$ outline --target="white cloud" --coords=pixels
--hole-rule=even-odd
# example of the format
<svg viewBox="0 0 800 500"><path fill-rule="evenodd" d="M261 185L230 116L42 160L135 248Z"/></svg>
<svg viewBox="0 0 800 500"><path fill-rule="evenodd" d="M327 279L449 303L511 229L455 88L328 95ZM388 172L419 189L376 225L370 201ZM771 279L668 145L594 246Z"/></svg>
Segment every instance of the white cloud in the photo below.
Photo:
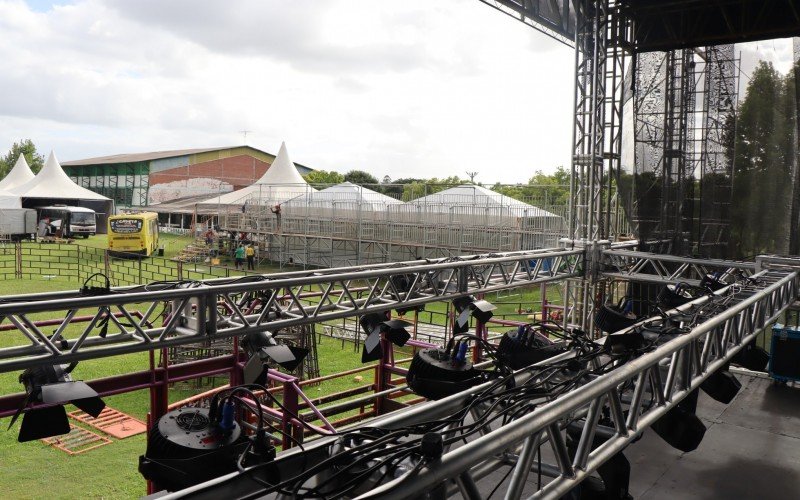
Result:
<svg viewBox="0 0 800 500"><path fill-rule="evenodd" d="M479 170L479 181L525 182L537 168L547 170L569 161L572 111L572 51L476 1L449 0L392 2L299 0L291 2L235 0L229 2L86 0L35 12L21 1L0 0L0 55L5 63L0 76L0 144L7 148L17 139L31 137L41 150L55 149L63 160L116 153L241 143L240 129L252 130L247 142L272 152L285 139L295 160L318 169L364 169L379 177L464 176L465 170Z"/></svg>

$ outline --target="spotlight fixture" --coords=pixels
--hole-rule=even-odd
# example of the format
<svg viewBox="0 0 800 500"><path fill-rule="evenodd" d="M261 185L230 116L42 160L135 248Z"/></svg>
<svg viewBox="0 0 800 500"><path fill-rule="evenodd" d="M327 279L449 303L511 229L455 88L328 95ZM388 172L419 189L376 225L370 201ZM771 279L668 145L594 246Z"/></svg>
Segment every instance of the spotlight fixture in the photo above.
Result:
<svg viewBox="0 0 800 500"><path fill-rule="evenodd" d="M673 285L666 285L659 294L657 298L658 305L665 309L671 309L692 301L707 293L708 289L691 286L685 283L680 283Z"/></svg>
<svg viewBox="0 0 800 500"><path fill-rule="evenodd" d="M475 369L472 364L466 358L466 354L468 345L466 341L455 343L453 350L435 348L420 350L414 356L410 365L406 378L409 387L417 394L430 399L437 400L462 391L479 384L484 381L479 370Z"/></svg>
<svg viewBox="0 0 800 500"><path fill-rule="evenodd" d="M665 441L674 448L684 452L690 452L696 449L702 441L707 427L695 414L697 398L697 389L691 393L681 402L652 424L651 428Z"/></svg>
<svg viewBox="0 0 800 500"><path fill-rule="evenodd" d="M250 357L244 368L244 379L246 383L254 383L263 385L266 380L268 363L272 362L280 366L289 372L294 371L303 361L309 350L289 345L280 344L276 341L271 332L264 331L247 334L242 340L242 345Z"/></svg>
<svg viewBox="0 0 800 500"><path fill-rule="evenodd" d="M471 315L482 323L486 323L493 316L493 312L497 307L489 302L484 300L478 300L471 296L457 298L453 300L453 304L458 314L453 327L453 334L466 333L469 329L469 316Z"/></svg>
<svg viewBox="0 0 800 500"><path fill-rule="evenodd" d="M392 294L396 300L400 301L404 299L403 294L409 294L411 290L415 278L413 274L409 274L405 275L396 275L391 277L392 286L396 292ZM413 306L396 308L396 312L401 316L413 311L422 311L426 308L424 304L422 304ZM406 299L416 298L419 295L415 293L411 293Z"/></svg>
<svg viewBox="0 0 800 500"><path fill-rule="evenodd" d="M517 329L509 331L502 337L497 348L497 356L501 361L514 370L520 369L534 364L567 351L566 342L554 342L544 335L532 325L521 325Z"/></svg>
<svg viewBox="0 0 800 500"><path fill-rule="evenodd" d="M714 273L710 274L707 274L701 279L700 284L700 288L705 288L712 291L716 291L721 289L729 285L720 279L720 273Z"/></svg>
<svg viewBox="0 0 800 500"><path fill-rule="evenodd" d="M68 365L49 365L26 369L19 377L19 381L24 385L27 396L24 402L11 420L9 428L11 427L29 404L36 402L51 406L32 408L25 411L17 441L24 442L69 433L70 427L64 404L71 403L96 419L106 405L95 391L83 381L72 381L70 373L75 368L76 362Z"/></svg>
<svg viewBox="0 0 800 500"><path fill-rule="evenodd" d="M714 399L725 404L729 404L734 398L741 388L741 384L735 376L726 369L721 369L712 374L705 380L701 383L700 387L704 392Z"/></svg>
<svg viewBox="0 0 800 500"><path fill-rule="evenodd" d="M277 455L263 426L263 414L260 406L254 406L257 402L256 395L245 386L238 386L216 394L212 400L209 408L184 407L168 413L160 418L150 429L145 455L139 457L139 472L159 489L177 491L237 470L237 466L245 467L268 464L260 468L262 479L270 483L279 483L279 474L276 468L268 466ZM254 413L256 429L252 434L245 433L242 424L244 411Z"/></svg>
<svg viewBox="0 0 800 500"><path fill-rule="evenodd" d="M379 360L383 353L380 343L381 337L381 333L385 333L385 338L394 344L400 347L404 346L411 336L405 329L413 324L402 320L386 320L385 314L377 313L370 313L361 317L359 322L363 330L367 336L364 343L364 348L362 352L362 363Z"/></svg>
<svg viewBox="0 0 800 500"><path fill-rule="evenodd" d="M595 326L605 333L614 333L634 325L639 321L632 312L633 301L628 298L624 298L616 305L605 304L599 308L595 318Z"/></svg>
<svg viewBox="0 0 800 500"><path fill-rule="evenodd" d="M751 341L734 356L731 360L732 363L740 366L752 371L765 371L770 359L770 354L764 349L756 345L754 341Z"/></svg>

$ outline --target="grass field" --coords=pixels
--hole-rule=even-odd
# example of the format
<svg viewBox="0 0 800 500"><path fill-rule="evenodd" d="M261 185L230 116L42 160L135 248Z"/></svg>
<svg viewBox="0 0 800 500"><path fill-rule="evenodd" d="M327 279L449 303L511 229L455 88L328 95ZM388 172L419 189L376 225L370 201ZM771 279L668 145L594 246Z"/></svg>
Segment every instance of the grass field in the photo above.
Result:
<svg viewBox="0 0 800 500"><path fill-rule="evenodd" d="M3 498L39 498L46 490L48 498L137 498L145 493L145 483L137 471L138 457L145 452L146 438L141 435L122 440L112 439L113 443L81 455L71 456L39 442L16 443L19 424L6 432L8 418L0 422L0 469L3 473L0 483ZM138 353L81 362L72 374L78 381L149 369L149 354ZM355 352L351 343L321 337L318 349L320 373L323 377L361 366L360 353ZM50 278L0 281L0 295L43 292L79 288L78 280L55 276ZM527 315L526 309L540 300L539 287L510 294L490 294L486 299L499 304L496 316L524 320ZM149 393L145 390L104 398L108 406L145 420L149 407ZM316 386L306 388L307 395L312 398L372 383L373 371L361 373L363 380L356 380L353 375L324 382ZM170 401L175 402L207 389L209 386L198 388L190 384L177 384L170 389ZM19 373L1 373L0 378L0 395L20 392L22 388L17 379ZM429 304L421 320L443 324L448 305L444 303ZM166 258L171 257L192 240L187 237L164 235ZM97 248L105 248L105 237L98 236L78 242ZM10 337L18 332L0 332L0 347L15 345ZM72 325L67 331L67 336L78 335L81 325ZM396 359L407 357L410 351L396 353ZM269 272L270 268L261 268L262 272ZM217 383L226 383L221 377Z"/></svg>

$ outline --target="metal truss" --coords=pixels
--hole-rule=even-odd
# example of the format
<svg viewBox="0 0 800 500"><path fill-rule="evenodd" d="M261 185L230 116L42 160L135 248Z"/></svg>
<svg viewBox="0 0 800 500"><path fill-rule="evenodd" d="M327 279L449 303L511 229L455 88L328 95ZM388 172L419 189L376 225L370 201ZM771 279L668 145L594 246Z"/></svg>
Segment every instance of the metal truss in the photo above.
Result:
<svg viewBox="0 0 800 500"><path fill-rule="evenodd" d="M603 275L610 278L649 283L664 284L682 282L695 285L707 274L718 273L723 279L728 276L751 277L756 271L756 264L752 262L732 261L716 259L700 259L681 257L622 249L611 249L602 251Z"/></svg>
<svg viewBox="0 0 800 500"><path fill-rule="evenodd" d="M520 21L538 31L570 47L574 46L575 28L575 15L571 0L479 0L482 2Z"/></svg>
<svg viewBox="0 0 800 500"><path fill-rule="evenodd" d="M435 491L434 499L459 494L465 498L480 498L476 484L497 470L511 468L510 481L501 483L509 500L519 498L524 494L532 498L560 499L604 463L638 438L644 430L666 414L714 372L725 367L731 358L775 320L795 301L800 283L797 271L771 270L759 274L745 285L733 285L667 313L676 317L691 315L704 318L689 330L642 355L616 365L613 369L554 399L549 399L539 390L528 394L535 407L500 425L484 425L482 432L465 435L463 445L455 439L439 459L413 469L397 472L393 480L372 487L361 497L395 499L421 497ZM371 422L369 428L396 429L447 418L460 409L473 408L475 396L489 390L493 384L487 383L441 400L410 408ZM307 443L304 450L294 449L280 454L274 463L284 479L324 461L337 453L338 438L332 437ZM163 498L210 498L235 495L257 495L261 488L244 473L232 474ZM517 385L529 383L536 375L536 370L523 369L517 373ZM538 470L546 477L539 487L527 477ZM503 404L493 404L485 411L503 415L506 410ZM567 429L573 437L572 449L567 446ZM544 462L540 465L533 463L537 453ZM497 476L486 479L497 485ZM503 385L498 393L509 390ZM553 360L538 364L544 367ZM647 322L663 321L660 317Z"/></svg>
<svg viewBox="0 0 800 500"><path fill-rule="evenodd" d="M283 328L446 300L464 296L558 281L581 275L584 259L583 250L549 249L367 266L201 281L183 281L113 289L108 293L82 295L68 292L5 297L0 305L0 316L18 327L0 353L0 372L21 369L36 365L63 363L232 337L258 331L276 331ZM35 325L34 315L41 313L64 318L51 335ZM67 331L71 320L81 309L85 315L87 309L94 312L93 318L77 336Z"/></svg>

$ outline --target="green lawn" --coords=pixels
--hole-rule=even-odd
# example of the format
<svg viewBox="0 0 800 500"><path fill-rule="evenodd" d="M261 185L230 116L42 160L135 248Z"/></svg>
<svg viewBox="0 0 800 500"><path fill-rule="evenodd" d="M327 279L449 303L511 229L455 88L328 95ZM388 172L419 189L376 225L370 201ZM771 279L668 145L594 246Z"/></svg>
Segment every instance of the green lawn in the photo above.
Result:
<svg viewBox="0 0 800 500"><path fill-rule="evenodd" d="M0 467L3 473L0 485L4 498L39 498L45 490L49 498L135 498L144 494L145 482L137 472L138 456L145 452L146 436L141 435L122 440L113 440L112 444L73 457L39 442L16 443L19 424L5 432L9 419L1 419L0 424ZM88 380L124 373L149 369L147 352L81 362L73 373L76 379ZM321 337L318 349L320 376L330 375L361 366L360 353L355 352L351 343ZM79 281L57 276L49 279L9 280L0 282L0 295L42 292L79 288ZM496 316L524 320L526 312L519 314L519 308L525 309L539 301L539 287L512 294L486 296L487 300L499 304ZM137 391L130 393L104 398L109 406L144 420L149 407L148 391ZM307 386L305 392L312 398L372 383L373 371L361 373L362 381L352 375L324 382L316 386ZM22 388L17 379L19 373L2 373L0 377L0 395L20 392ZM174 402L210 388L206 387L197 388L190 384L179 384L170 389L170 400ZM427 305L427 310L435 314L423 314L420 319L442 324L448 305L443 302ZM189 238L164 235L165 239L174 243L165 245L167 256L173 255L189 242ZM104 237L98 236L78 243L105 249ZM0 347L15 345L10 336L19 332L0 332ZM79 333L82 325L72 325L66 332L68 337ZM396 352L396 360L410 356L411 350ZM226 383L221 377L217 383ZM554 302L557 297L547 297ZM38 315L31 319L43 319Z"/></svg>

